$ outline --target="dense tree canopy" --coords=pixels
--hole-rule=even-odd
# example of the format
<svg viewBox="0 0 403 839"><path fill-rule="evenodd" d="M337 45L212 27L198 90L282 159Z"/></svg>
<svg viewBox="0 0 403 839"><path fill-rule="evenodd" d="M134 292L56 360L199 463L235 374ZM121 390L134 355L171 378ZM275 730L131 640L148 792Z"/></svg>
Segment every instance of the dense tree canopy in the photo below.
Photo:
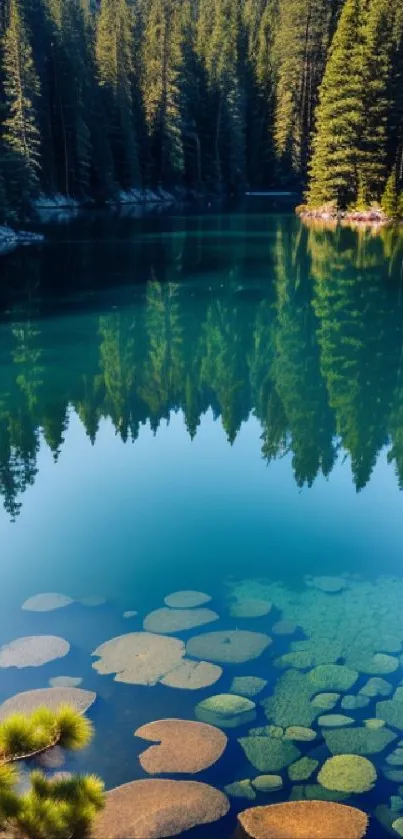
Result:
<svg viewBox="0 0 403 839"><path fill-rule="evenodd" d="M305 188L309 180L309 203L315 206L332 201L339 207L368 204L381 198L387 186L384 205L400 208L403 162L403 15L400 4L382 0L96 0L2 0L0 16L0 219L12 211L24 212L35 194L60 192L81 199L104 200L132 187L160 186L235 193L249 186Z"/></svg>

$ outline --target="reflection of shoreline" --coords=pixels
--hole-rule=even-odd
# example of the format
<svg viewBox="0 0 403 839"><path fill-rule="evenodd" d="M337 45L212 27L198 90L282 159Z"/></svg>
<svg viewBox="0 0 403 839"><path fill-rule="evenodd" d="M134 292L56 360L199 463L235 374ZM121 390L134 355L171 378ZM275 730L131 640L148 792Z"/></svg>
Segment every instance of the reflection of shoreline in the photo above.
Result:
<svg viewBox="0 0 403 839"><path fill-rule="evenodd" d="M243 423L254 414L261 425L261 457L268 463L291 451L294 480L299 487L312 485L318 475L330 476L341 447L350 455L353 481L358 491L368 484L380 451L389 444L389 460L394 462L399 485L403 485L403 439L401 434L403 403L403 373L400 366L403 329L399 288L403 239L395 228L385 227L376 236L369 230L299 224L292 216L275 221L267 237L249 241L250 257L245 256L247 237L244 225L239 247L225 225L221 235L211 236L211 225L199 235L176 224L173 236L138 237L134 250L122 248L122 237L111 236L99 257L97 241L87 239L69 251L68 273L79 283L118 264L120 277L126 278L134 259L144 278L142 285L110 288L103 314L79 300L79 315L58 316L56 341L54 320L39 317L40 298L34 281L29 310L9 309L9 322L1 326L0 385L0 494L11 519L18 515L24 490L36 480L38 451L43 439L56 460L63 448L71 408L77 413L91 442L95 442L101 421L108 417L122 440L136 441L141 427L148 421L153 431L175 411L182 410L191 440L195 437L203 415L209 409L219 418L229 444L234 442ZM42 278L43 259L56 259L58 272L65 268L57 250L45 249L38 257L38 275ZM35 259L24 263L35 282ZM251 257L256 273L248 284ZM211 249L211 241L220 241L220 247Z"/></svg>
<svg viewBox="0 0 403 839"><path fill-rule="evenodd" d="M323 209L311 209L300 207L296 209L297 214L304 224L311 226L323 226L323 228L334 229L338 226L346 227L350 227L354 229L367 228L377 231L386 226L396 226L403 225L403 220L389 218L380 210L376 210L343 212L325 208Z"/></svg>

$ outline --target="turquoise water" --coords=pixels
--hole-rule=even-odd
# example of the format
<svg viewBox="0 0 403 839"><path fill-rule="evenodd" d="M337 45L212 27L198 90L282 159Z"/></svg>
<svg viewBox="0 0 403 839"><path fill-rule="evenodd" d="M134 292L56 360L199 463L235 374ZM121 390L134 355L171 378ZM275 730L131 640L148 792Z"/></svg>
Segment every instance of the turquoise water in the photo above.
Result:
<svg viewBox="0 0 403 839"><path fill-rule="evenodd" d="M68 756L66 767L97 771L109 787L145 776L137 758L147 745L131 736L142 723L169 717L194 719L195 704L208 696L229 691L234 675L262 676L269 683L257 700L257 721L228 730L229 746L218 764L194 777L219 787L260 774L249 762L236 739L268 721L259 702L272 695L290 664L277 661L298 640L311 639L310 660L300 672L307 675L317 663L346 663L360 674L350 693L357 694L370 676L397 667L384 675L394 692L403 677L399 656L403 639L402 488L403 484L403 236L388 228L375 235L361 230L304 227L288 209L251 205L224 213L170 214L139 219L94 217L47 230L48 243L1 259L0 386L0 549L1 553L0 642L4 645L21 636L47 634L62 636L72 645L68 657L37 667L1 669L0 700L33 687L46 687L51 676L75 675L99 695L90 713L97 731L93 745L78 757ZM176 635L185 641L203 632L242 629L268 633L274 642L256 661L223 666L223 676L215 685L195 691L123 684L93 670L91 654L99 644L130 631L140 631L146 614L163 605L164 596L183 588L209 593L219 621ZM379 752L368 755L379 777L372 791L346 799L371 813L397 795L399 783L385 777L386 758L396 747L398 739ZM107 601L94 609L77 603L51 613L21 611L25 599L42 592L61 592L77 600L98 595ZM275 604L267 617L241 618L230 615L233 599L253 596ZM230 837L237 812L251 803L236 797L224 822L196 831L195 835ZM307 584L305 575L341 577L341 590L329 594ZM316 750L320 765L330 756L316 719L317 741L297 745L304 755ZM257 795L256 804L288 800L293 786L284 767L282 791ZM271 627L282 617L299 625L294 635L276 636ZM352 712L334 708L360 722L377 714L373 698L367 707ZM374 816L370 835L384 835ZM378 652L393 658L385 663L371 660ZM124 610L137 610L137 617L123 619ZM329 650L328 639L337 638L338 648ZM391 728L402 739L403 729Z"/></svg>

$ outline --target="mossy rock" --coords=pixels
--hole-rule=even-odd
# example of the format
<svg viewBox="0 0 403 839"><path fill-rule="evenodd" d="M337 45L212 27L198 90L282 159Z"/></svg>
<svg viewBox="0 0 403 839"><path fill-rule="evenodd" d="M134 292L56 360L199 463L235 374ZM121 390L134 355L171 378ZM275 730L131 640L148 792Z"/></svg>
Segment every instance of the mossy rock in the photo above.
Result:
<svg viewBox="0 0 403 839"><path fill-rule="evenodd" d="M300 757L300 751L289 741L268 737L259 737L249 736L238 740L250 763L260 772L276 773L293 763Z"/></svg>
<svg viewBox="0 0 403 839"><path fill-rule="evenodd" d="M274 662L275 666L282 668L290 667L301 670L308 670L314 664L314 660L312 656L309 652L302 651L296 652L289 652L278 658Z"/></svg>
<svg viewBox="0 0 403 839"><path fill-rule="evenodd" d="M376 653L373 655L358 655L355 653L350 653L352 654L347 656L347 660L350 665L357 668L362 673L377 676L381 676L390 674L396 671L399 666L399 660L392 656L382 653Z"/></svg>
<svg viewBox="0 0 403 839"><path fill-rule="evenodd" d="M396 748L393 752L386 757L386 763L391 766L403 766L403 748Z"/></svg>
<svg viewBox="0 0 403 839"><path fill-rule="evenodd" d="M390 798L390 809L394 812L401 812L403 809L403 797L400 795L392 795Z"/></svg>
<svg viewBox="0 0 403 839"><path fill-rule="evenodd" d="M390 781L396 783L401 784L403 781L403 769L397 769L386 766L382 767L382 772L385 778Z"/></svg>
<svg viewBox="0 0 403 839"><path fill-rule="evenodd" d="M379 696L384 697L390 696L392 692L393 688L391 684L386 680L381 677L372 677L367 681L366 685L361 688L358 695L363 695L370 698L375 698Z"/></svg>
<svg viewBox="0 0 403 839"><path fill-rule="evenodd" d="M397 735L385 727L374 729L364 726L352 728L324 731L324 738L329 751L334 755L344 754L365 755L377 754L382 751L392 742L396 739Z"/></svg>
<svg viewBox="0 0 403 839"><path fill-rule="evenodd" d="M332 727L330 728L343 727L353 724L355 722L354 718L341 714L328 714L322 715L318 718L318 725L322 727Z"/></svg>
<svg viewBox="0 0 403 839"><path fill-rule="evenodd" d="M311 701L313 706L319 709L328 711L333 710L338 701L340 697L340 693L330 692L328 693L320 693L315 696Z"/></svg>
<svg viewBox="0 0 403 839"><path fill-rule="evenodd" d="M290 726L285 729L284 738L286 740L293 740L303 742L310 742L316 739L317 733L311 728L306 727L302 726Z"/></svg>
<svg viewBox="0 0 403 839"><path fill-rule="evenodd" d="M254 697L260 693L267 686L267 681L261 678L252 676L241 676L239 677L234 677L231 684L230 691L232 693L239 694L246 697Z"/></svg>
<svg viewBox="0 0 403 839"><path fill-rule="evenodd" d="M309 680L309 674L304 674L295 669L291 669L282 674L276 684L273 696L263 700L261 704L264 709L267 719L280 726L287 727L296 725L306 727L310 727L312 723L320 713L320 709L313 706L311 702L311 695L316 692L315 688Z"/></svg>
<svg viewBox="0 0 403 839"><path fill-rule="evenodd" d="M265 726L254 727L249 730L249 736L267 736L275 738L282 739L284 735L284 730L282 727L273 725L267 725Z"/></svg>
<svg viewBox="0 0 403 839"><path fill-rule="evenodd" d="M385 725L385 721L380 719L374 718L368 718L363 721L366 728L373 729L373 730L383 728Z"/></svg>
<svg viewBox="0 0 403 839"><path fill-rule="evenodd" d="M403 731L403 703L394 699L379 701L376 705L376 717L385 721L385 723Z"/></svg>
<svg viewBox="0 0 403 839"><path fill-rule="evenodd" d="M381 638L377 644L378 651L385 653L400 653L402 649L402 643L399 637L391 633L385 633Z"/></svg>
<svg viewBox="0 0 403 839"><path fill-rule="evenodd" d="M400 836L403 837L403 817L400 817L393 821L392 826L393 830Z"/></svg>
<svg viewBox="0 0 403 839"><path fill-rule="evenodd" d="M198 719L209 724L215 725L221 728L233 728L254 720L256 716L255 707L255 703L244 697L238 696L231 694L220 694L208 698L198 703L195 708L195 714Z"/></svg>
<svg viewBox="0 0 403 839"><path fill-rule="evenodd" d="M308 673L307 678L312 687L312 691L328 690L341 691L341 692L350 690L357 680L359 675L357 671L350 668L344 665L329 664L327 665L319 665Z"/></svg>
<svg viewBox="0 0 403 839"><path fill-rule="evenodd" d="M288 775L291 781L301 781L308 780L319 765L319 762L307 756L305 756L288 768Z"/></svg>
<svg viewBox="0 0 403 839"><path fill-rule="evenodd" d="M393 835L393 830L392 825L395 818L395 813L392 812L386 804L380 805L375 808L375 817L385 830Z"/></svg>
<svg viewBox="0 0 403 839"><path fill-rule="evenodd" d="M258 776L252 780L252 785L257 791L266 793L273 792L280 790L283 786L283 781L281 776L277 774L264 774Z"/></svg>
<svg viewBox="0 0 403 839"><path fill-rule="evenodd" d="M363 793L371 790L376 782L377 774L374 766L367 758L353 754L339 754L327 760L318 773L318 780L321 786L327 789L350 793Z"/></svg>
<svg viewBox="0 0 403 839"><path fill-rule="evenodd" d="M346 695L342 700L341 705L342 709L350 711L360 709L367 706L370 700L368 696L362 695Z"/></svg>
<svg viewBox="0 0 403 839"><path fill-rule="evenodd" d="M403 688L402 686L398 686L400 687L397 687L393 695L393 699L396 701L403 702Z"/></svg>
<svg viewBox="0 0 403 839"><path fill-rule="evenodd" d="M349 798L349 793L345 793L334 790L328 790L318 784L308 784L306 785L297 785L293 787L289 800L299 801L300 800L312 800L325 801L342 802Z"/></svg>
<svg viewBox="0 0 403 839"><path fill-rule="evenodd" d="M237 781L225 786L224 789L225 793L231 797L236 798L242 798L250 800L256 800L256 793L252 786L250 779L244 779L246 780Z"/></svg>

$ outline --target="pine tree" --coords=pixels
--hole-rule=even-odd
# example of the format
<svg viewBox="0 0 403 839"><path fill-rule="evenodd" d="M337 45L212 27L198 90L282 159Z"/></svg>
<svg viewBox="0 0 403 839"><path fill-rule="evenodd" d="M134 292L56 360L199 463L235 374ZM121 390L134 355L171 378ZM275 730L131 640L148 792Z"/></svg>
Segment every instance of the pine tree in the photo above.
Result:
<svg viewBox="0 0 403 839"><path fill-rule="evenodd" d="M13 207L25 211L28 207L29 199L39 190L40 164L40 136L38 125L36 108L40 93L40 86L33 59L29 32L21 8L21 0L10 0L7 25L4 33L3 56L4 89L6 114L1 127L4 153L4 166L7 196Z"/></svg>
<svg viewBox="0 0 403 839"><path fill-rule="evenodd" d="M394 219L399 216L400 205L396 170L394 167L387 180L384 192L382 198L381 206L383 211L389 218Z"/></svg>
<svg viewBox="0 0 403 839"><path fill-rule="evenodd" d="M139 184L140 178L137 147L133 121L132 85L133 79L133 21L131 8L127 0L101 0L96 35L96 55L99 83L103 91L107 122L107 130L113 155L116 180L127 190Z"/></svg>
<svg viewBox="0 0 403 839"><path fill-rule="evenodd" d="M310 166L310 179L308 195L308 203L313 206L319 206L333 201L338 208L344 208L355 199L358 191L359 143L359 139L364 123L363 101L362 54L362 17L364 0L346 0L332 44L319 94L319 103L316 114L316 127L313 142L313 154Z"/></svg>

